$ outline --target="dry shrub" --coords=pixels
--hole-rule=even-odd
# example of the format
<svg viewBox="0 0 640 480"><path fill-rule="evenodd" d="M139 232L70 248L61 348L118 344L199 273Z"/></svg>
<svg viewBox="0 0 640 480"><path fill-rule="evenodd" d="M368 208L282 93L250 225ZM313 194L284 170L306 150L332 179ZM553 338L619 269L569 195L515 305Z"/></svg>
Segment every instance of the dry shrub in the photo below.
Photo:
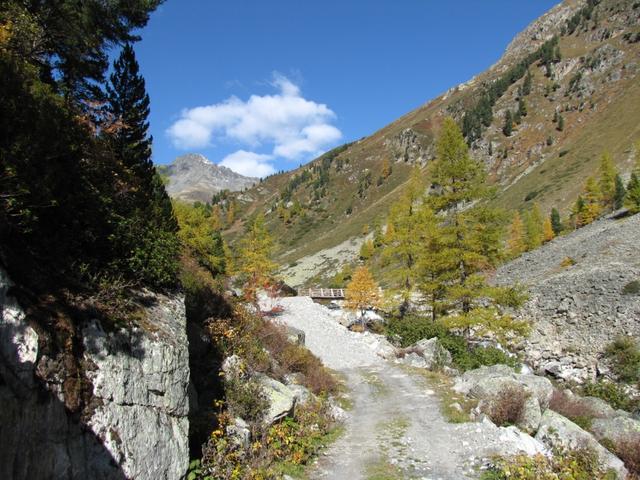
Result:
<svg viewBox="0 0 640 480"><path fill-rule="evenodd" d="M511 386L506 386L501 389L491 400L489 404L482 411L489 416L496 425L505 426L516 424L521 419L524 412L524 408L527 400L530 394L522 388Z"/></svg>
<svg viewBox="0 0 640 480"><path fill-rule="evenodd" d="M276 362L277 371L272 372L281 377L288 373L300 373L304 376L303 384L315 394L330 393L336 393L338 385L336 379L317 357L304 347L293 343L289 341L285 327L268 321L264 322L259 334L260 341L269 352Z"/></svg>
<svg viewBox="0 0 640 480"><path fill-rule="evenodd" d="M581 400L581 398L569 395L561 390L555 389L549 404L550 409L566 417L584 429L589 429L591 425L592 420L598 416L596 412Z"/></svg>
<svg viewBox="0 0 640 480"><path fill-rule="evenodd" d="M354 323L356 324L353 324L348 327L350 331L357 333L362 333L365 331L365 327L363 324L359 323Z"/></svg>
<svg viewBox="0 0 640 480"><path fill-rule="evenodd" d="M627 435L620 440L614 443L614 453L622 460L629 471L632 479L640 479L640 433L633 433Z"/></svg>

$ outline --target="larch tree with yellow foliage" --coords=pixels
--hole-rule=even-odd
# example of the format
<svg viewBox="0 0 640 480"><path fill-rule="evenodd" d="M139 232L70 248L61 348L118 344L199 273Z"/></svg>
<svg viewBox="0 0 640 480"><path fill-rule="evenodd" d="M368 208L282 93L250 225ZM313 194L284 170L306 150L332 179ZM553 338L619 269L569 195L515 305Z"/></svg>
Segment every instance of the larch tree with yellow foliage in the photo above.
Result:
<svg viewBox="0 0 640 480"><path fill-rule="evenodd" d="M526 244L527 250L532 250L540 246L543 241L543 219L538 205L535 202L530 212L528 212L525 218Z"/></svg>
<svg viewBox="0 0 640 480"><path fill-rule="evenodd" d="M244 282L245 297L250 301L255 302L257 299L257 290L262 287L265 287L272 278L276 269L276 265L271 259L273 244L273 240L266 227L263 215L258 215L250 225L245 235L240 242L236 262L236 270L240 277Z"/></svg>
<svg viewBox="0 0 640 480"><path fill-rule="evenodd" d="M507 241L507 246L508 252L511 257L516 257L522 254L526 249L526 245L524 237L524 225L520 213L516 211L509 229L509 237Z"/></svg>
<svg viewBox="0 0 640 480"><path fill-rule="evenodd" d="M552 222L550 217L546 217L543 224L543 238L545 243L550 241L554 239L555 237L555 233L553 227Z"/></svg>
<svg viewBox="0 0 640 480"><path fill-rule="evenodd" d="M379 307L381 301L381 297L379 287L369 270L364 265L356 269L352 276L351 282L347 286L345 293L345 307L349 310L360 313L360 320L364 323L365 314L367 310Z"/></svg>
<svg viewBox="0 0 640 480"><path fill-rule="evenodd" d="M608 211L613 210L615 201L616 187L616 180L617 172L610 154L606 152L602 155L599 167L599 177L598 186L600 191L602 204L605 210Z"/></svg>
<svg viewBox="0 0 640 480"><path fill-rule="evenodd" d="M388 178L391 174L392 172L392 168L390 162L388 158L384 158L382 166L381 177L384 179Z"/></svg>
<svg viewBox="0 0 640 480"><path fill-rule="evenodd" d="M595 179L593 177L589 177L586 182L582 195L577 200L572 213L575 221L576 228L582 227L591 223L598 218L602 210L602 197L599 186Z"/></svg>
<svg viewBox="0 0 640 480"><path fill-rule="evenodd" d="M210 271L213 276L226 272L227 266L224 242L220 233L221 227L221 222L214 209L209 214L204 206L197 206L174 200L173 205L174 213L179 225L178 237L183 245L193 251L201 264Z"/></svg>
<svg viewBox="0 0 640 480"><path fill-rule="evenodd" d="M483 163L471 157L468 146L456 122L448 117L444 122L437 143L437 156L430 166L431 179L437 193L426 198L438 221L437 236L439 253L438 258L443 262L439 274L445 290L440 301L442 320L446 327L466 331L481 329L485 331L521 333L526 326L499 312L498 306L513 302L506 299L513 296L511 287L493 287L487 284L484 271L493 268L502 256L503 215L483 202L489 197L490 192L485 185L486 174Z"/></svg>
<svg viewBox="0 0 640 480"><path fill-rule="evenodd" d="M387 222L388 226L386 234L386 246L382 256L387 260L393 261L396 266L390 274L392 283L395 287L403 292L403 297L410 294L415 284L415 266L421 246L418 241L418 218L417 214L418 202L424 190L424 186L419 168L415 166L409 184L400 200L391 207Z"/></svg>

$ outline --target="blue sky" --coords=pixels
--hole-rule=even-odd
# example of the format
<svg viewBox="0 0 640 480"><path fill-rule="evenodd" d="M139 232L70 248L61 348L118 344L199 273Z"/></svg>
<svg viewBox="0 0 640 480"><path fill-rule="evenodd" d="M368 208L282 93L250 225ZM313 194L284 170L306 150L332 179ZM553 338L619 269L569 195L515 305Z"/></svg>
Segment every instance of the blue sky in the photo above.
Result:
<svg viewBox="0 0 640 480"><path fill-rule="evenodd" d="M277 170L294 168L337 145L366 136L453 86L486 69L499 58L513 36L557 2L551 0L517 1L500 0L443 2L432 0L326 0L320 3L295 0L168 0L152 16L135 48L151 99L151 131L154 137L154 162L164 164L187 152L200 152L216 163L222 163L243 174L261 176Z"/></svg>

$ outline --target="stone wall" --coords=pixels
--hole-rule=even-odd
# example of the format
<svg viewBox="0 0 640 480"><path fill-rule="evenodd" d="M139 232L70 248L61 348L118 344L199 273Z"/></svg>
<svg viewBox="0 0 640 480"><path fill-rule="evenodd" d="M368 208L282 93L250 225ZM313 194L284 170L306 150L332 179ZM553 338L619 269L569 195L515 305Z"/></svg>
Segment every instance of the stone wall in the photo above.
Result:
<svg viewBox="0 0 640 480"><path fill-rule="evenodd" d="M61 356L59 350L46 345L43 327L27 324L25 312L11 294L12 285L4 270L0 272L0 477L14 480L55 478L60 479L180 479L186 471L189 459L188 442L188 401L189 369L184 306L181 298L148 293L144 295L146 310L145 327L111 329L108 333L96 319L77 326L76 346L77 358Z"/></svg>

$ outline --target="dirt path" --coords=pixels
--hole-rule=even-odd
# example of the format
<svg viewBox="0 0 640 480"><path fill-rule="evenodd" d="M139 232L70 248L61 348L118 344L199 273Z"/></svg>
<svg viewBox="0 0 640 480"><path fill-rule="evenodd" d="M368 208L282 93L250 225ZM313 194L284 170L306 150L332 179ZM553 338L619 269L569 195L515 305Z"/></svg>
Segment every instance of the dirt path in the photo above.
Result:
<svg viewBox="0 0 640 480"><path fill-rule="evenodd" d="M381 480L406 479L454 480L478 477L478 467L496 453L507 454L522 450L535 451L535 446L530 445L511 428L499 428L489 422L456 424L448 423L440 411L440 399L426 378L376 356L376 349L380 348L379 340L349 331L337 323L333 313L307 299L298 297L283 299L284 314L279 319L284 323L305 331L307 346L328 365L344 374L353 405L346 422L344 435L323 454L309 473L310 479Z"/></svg>

